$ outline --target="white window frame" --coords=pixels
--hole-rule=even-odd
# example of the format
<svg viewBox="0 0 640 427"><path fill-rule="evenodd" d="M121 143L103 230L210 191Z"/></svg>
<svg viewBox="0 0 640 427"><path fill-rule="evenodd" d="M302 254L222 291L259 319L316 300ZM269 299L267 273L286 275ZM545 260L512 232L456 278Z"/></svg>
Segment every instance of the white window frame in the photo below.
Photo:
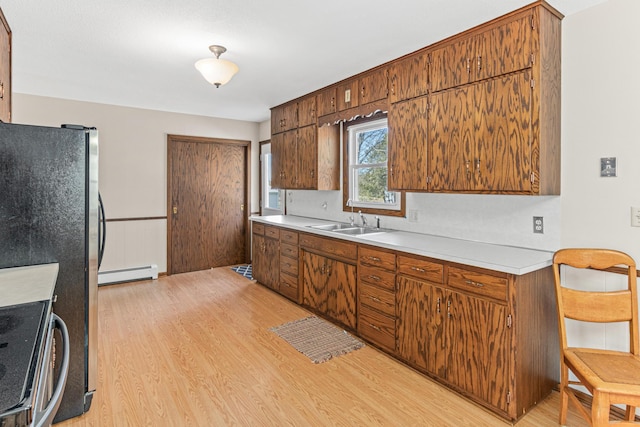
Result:
<svg viewBox="0 0 640 427"><path fill-rule="evenodd" d="M348 171L347 175L348 181L348 197L354 207L395 211L402 211L401 192L395 192L395 204L385 203L360 201L358 196L357 176L358 170L368 168L386 168L388 173L388 145L387 148L387 162L367 164L357 164L357 135L364 131L369 131L382 128L383 127L388 128L388 122L386 117L384 118L347 126L348 162Z"/></svg>
<svg viewBox="0 0 640 427"><path fill-rule="evenodd" d="M260 190L262 194L262 201L261 211L262 215L283 215L285 212L285 203L284 190L274 189L271 186L271 179L272 175L271 164L271 143L261 144L261 156L260 154L262 181L262 187ZM269 195L277 192L277 196L279 203L279 207L275 207L269 206Z"/></svg>

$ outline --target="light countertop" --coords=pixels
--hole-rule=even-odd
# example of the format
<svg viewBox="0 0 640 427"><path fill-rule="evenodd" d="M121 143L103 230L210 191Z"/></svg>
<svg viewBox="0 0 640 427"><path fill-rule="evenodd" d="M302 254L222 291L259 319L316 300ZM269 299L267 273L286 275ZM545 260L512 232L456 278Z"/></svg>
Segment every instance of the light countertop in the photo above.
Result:
<svg viewBox="0 0 640 427"><path fill-rule="evenodd" d="M52 298L58 274L58 263L0 269L0 307L13 305L36 301L49 300Z"/></svg>
<svg viewBox="0 0 640 427"><path fill-rule="evenodd" d="M553 252L540 250L492 244L438 236L401 231L391 231L383 233L368 234L355 236L345 235L339 233L311 228L308 226L328 224L338 222L288 215L278 215L274 216L252 216L250 220L262 223L276 225L296 230L380 247L433 258L492 270L517 275L523 275L552 265Z"/></svg>

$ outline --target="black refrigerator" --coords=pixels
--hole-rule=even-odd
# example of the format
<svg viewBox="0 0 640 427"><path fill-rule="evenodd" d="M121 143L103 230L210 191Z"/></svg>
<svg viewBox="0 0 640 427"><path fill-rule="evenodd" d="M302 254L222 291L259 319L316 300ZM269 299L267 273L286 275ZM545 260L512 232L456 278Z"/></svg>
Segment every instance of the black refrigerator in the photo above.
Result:
<svg viewBox="0 0 640 427"><path fill-rule="evenodd" d="M98 185L98 134L96 129L67 125L58 128L0 123L0 268L32 265L57 262L59 266L53 310L68 326L70 342L70 361L68 377L63 398L54 423L80 415L89 409L97 378L97 274L104 230L101 225Z"/></svg>

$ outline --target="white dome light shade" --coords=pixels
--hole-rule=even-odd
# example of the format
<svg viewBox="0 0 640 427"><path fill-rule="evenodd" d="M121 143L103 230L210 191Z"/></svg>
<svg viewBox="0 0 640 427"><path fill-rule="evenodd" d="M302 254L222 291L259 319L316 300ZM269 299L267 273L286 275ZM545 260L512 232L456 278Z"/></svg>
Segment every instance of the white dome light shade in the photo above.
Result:
<svg viewBox="0 0 640 427"><path fill-rule="evenodd" d="M214 45L215 46L210 46L210 50L216 55L216 58L201 59L194 64L196 68L210 84L212 84L218 87L229 82L232 78L239 70L238 66L236 64L226 60L219 59L220 54L224 53L227 50L223 47Z"/></svg>

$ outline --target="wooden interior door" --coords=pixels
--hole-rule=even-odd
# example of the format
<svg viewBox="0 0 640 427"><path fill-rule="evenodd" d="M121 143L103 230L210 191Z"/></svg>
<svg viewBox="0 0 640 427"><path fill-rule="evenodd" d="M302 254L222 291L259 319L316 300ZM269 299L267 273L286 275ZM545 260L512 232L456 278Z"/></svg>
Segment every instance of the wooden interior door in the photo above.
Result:
<svg viewBox="0 0 640 427"><path fill-rule="evenodd" d="M241 141L168 135L168 203L167 240L168 274L187 272L243 263L248 261L248 232L247 215L249 155L249 141Z"/></svg>

